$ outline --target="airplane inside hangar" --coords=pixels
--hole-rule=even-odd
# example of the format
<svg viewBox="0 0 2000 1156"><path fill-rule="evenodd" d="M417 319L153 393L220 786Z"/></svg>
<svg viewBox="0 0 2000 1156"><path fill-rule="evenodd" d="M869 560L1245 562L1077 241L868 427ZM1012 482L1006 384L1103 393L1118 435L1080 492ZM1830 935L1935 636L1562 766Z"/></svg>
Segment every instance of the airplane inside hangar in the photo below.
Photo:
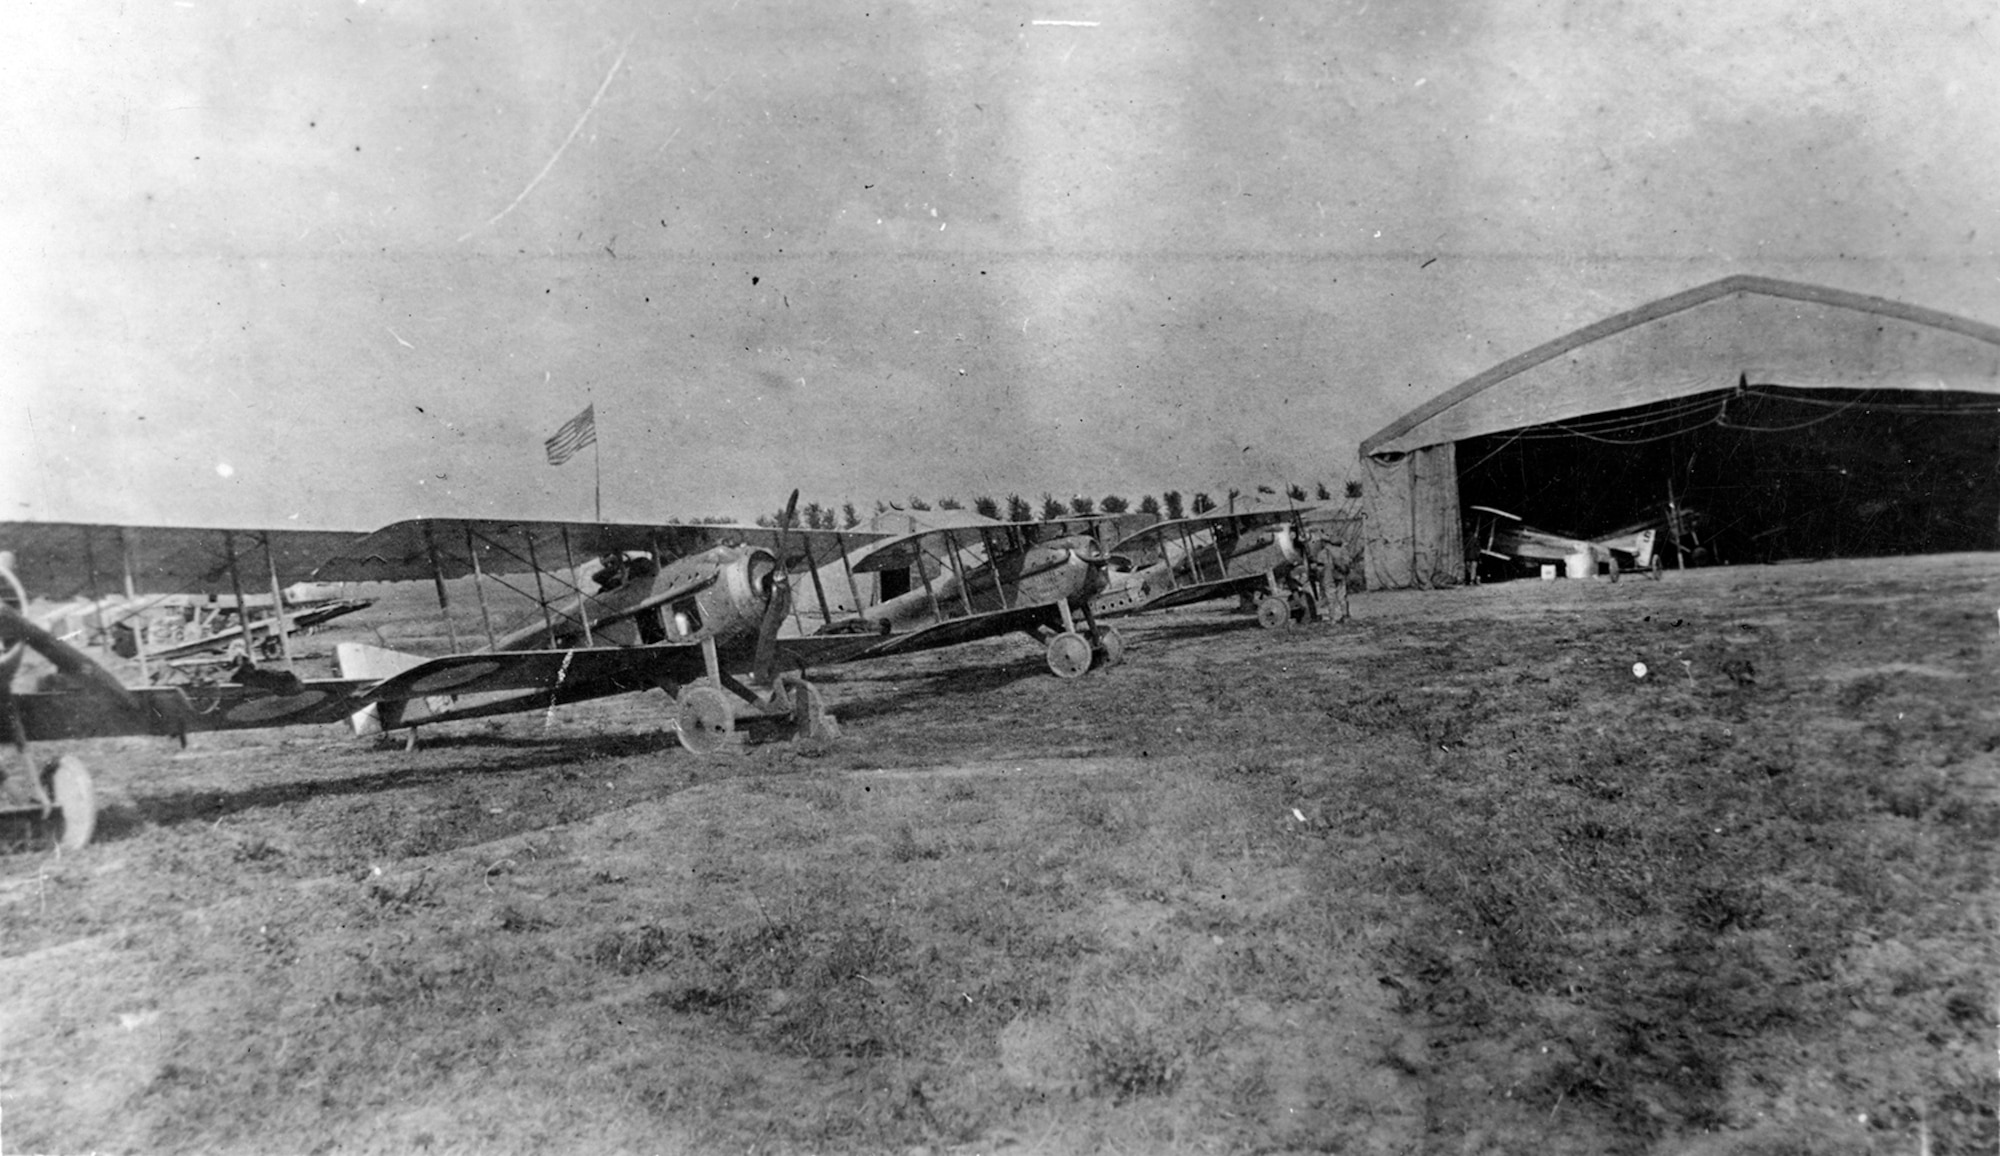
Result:
<svg viewBox="0 0 2000 1156"><path fill-rule="evenodd" d="M1369 533L1366 555L1371 588L1440 586L1478 579L1478 550L1468 551L1468 530L1483 512L1500 511L1524 524L1587 538L1655 524L1666 566L2000 549L2000 327L1884 298L1766 278L1737 275L1602 320L1503 362L1426 402L1361 443Z"/></svg>

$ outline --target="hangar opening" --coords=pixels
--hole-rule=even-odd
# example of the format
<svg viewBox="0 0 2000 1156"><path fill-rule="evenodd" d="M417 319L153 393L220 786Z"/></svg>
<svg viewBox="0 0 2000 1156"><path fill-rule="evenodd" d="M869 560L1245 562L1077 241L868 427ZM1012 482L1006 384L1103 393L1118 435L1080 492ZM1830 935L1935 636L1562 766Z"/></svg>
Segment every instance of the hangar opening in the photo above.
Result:
<svg viewBox="0 0 2000 1156"><path fill-rule="evenodd" d="M1367 495L1367 579L1377 587L1437 586L1466 581L1481 557L1472 536L1481 517L1505 517L1564 536L1592 538L1651 524L1667 566L2000 549L2000 328L1885 299L1762 278L1734 276L1607 319L1498 365L1412 411L1361 444Z"/></svg>

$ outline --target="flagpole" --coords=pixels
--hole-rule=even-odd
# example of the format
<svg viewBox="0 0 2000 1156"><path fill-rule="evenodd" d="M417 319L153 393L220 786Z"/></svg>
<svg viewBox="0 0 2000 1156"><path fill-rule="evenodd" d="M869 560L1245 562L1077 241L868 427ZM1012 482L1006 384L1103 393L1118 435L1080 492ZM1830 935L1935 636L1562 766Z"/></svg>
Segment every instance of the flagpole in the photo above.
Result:
<svg viewBox="0 0 2000 1156"><path fill-rule="evenodd" d="M593 452L594 474L595 519L598 523L603 523L602 512L601 485L601 448L594 438L592 444Z"/></svg>

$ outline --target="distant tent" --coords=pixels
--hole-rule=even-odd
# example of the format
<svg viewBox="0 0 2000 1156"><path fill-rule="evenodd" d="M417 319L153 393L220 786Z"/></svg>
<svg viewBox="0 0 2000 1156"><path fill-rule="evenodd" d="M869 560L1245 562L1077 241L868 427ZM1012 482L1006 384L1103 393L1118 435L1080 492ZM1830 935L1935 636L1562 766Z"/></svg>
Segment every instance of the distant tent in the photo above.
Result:
<svg viewBox="0 0 2000 1156"><path fill-rule="evenodd" d="M1759 277L1736 275L1606 319L1510 359L1437 396L1362 442L1369 583L1378 587L1445 586L1465 579L1462 509L1471 505L1499 507L1546 528L1583 535L1606 532L1661 508L1670 497L1710 513L1719 553L1728 561L1754 561L1776 556L1845 556L2000 549L2000 328L1882 298Z"/></svg>

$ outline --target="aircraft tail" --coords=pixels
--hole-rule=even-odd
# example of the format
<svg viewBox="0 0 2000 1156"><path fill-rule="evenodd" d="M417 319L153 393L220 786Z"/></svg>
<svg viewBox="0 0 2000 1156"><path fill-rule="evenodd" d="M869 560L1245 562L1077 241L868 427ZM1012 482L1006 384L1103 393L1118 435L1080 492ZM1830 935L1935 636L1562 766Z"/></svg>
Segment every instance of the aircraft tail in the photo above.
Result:
<svg viewBox="0 0 2000 1156"><path fill-rule="evenodd" d="M347 679L384 680L427 661L425 657L364 643L340 642L335 645L335 655L340 676ZM349 717L350 725L356 735L366 736L413 725L433 713L425 700L370 703Z"/></svg>

